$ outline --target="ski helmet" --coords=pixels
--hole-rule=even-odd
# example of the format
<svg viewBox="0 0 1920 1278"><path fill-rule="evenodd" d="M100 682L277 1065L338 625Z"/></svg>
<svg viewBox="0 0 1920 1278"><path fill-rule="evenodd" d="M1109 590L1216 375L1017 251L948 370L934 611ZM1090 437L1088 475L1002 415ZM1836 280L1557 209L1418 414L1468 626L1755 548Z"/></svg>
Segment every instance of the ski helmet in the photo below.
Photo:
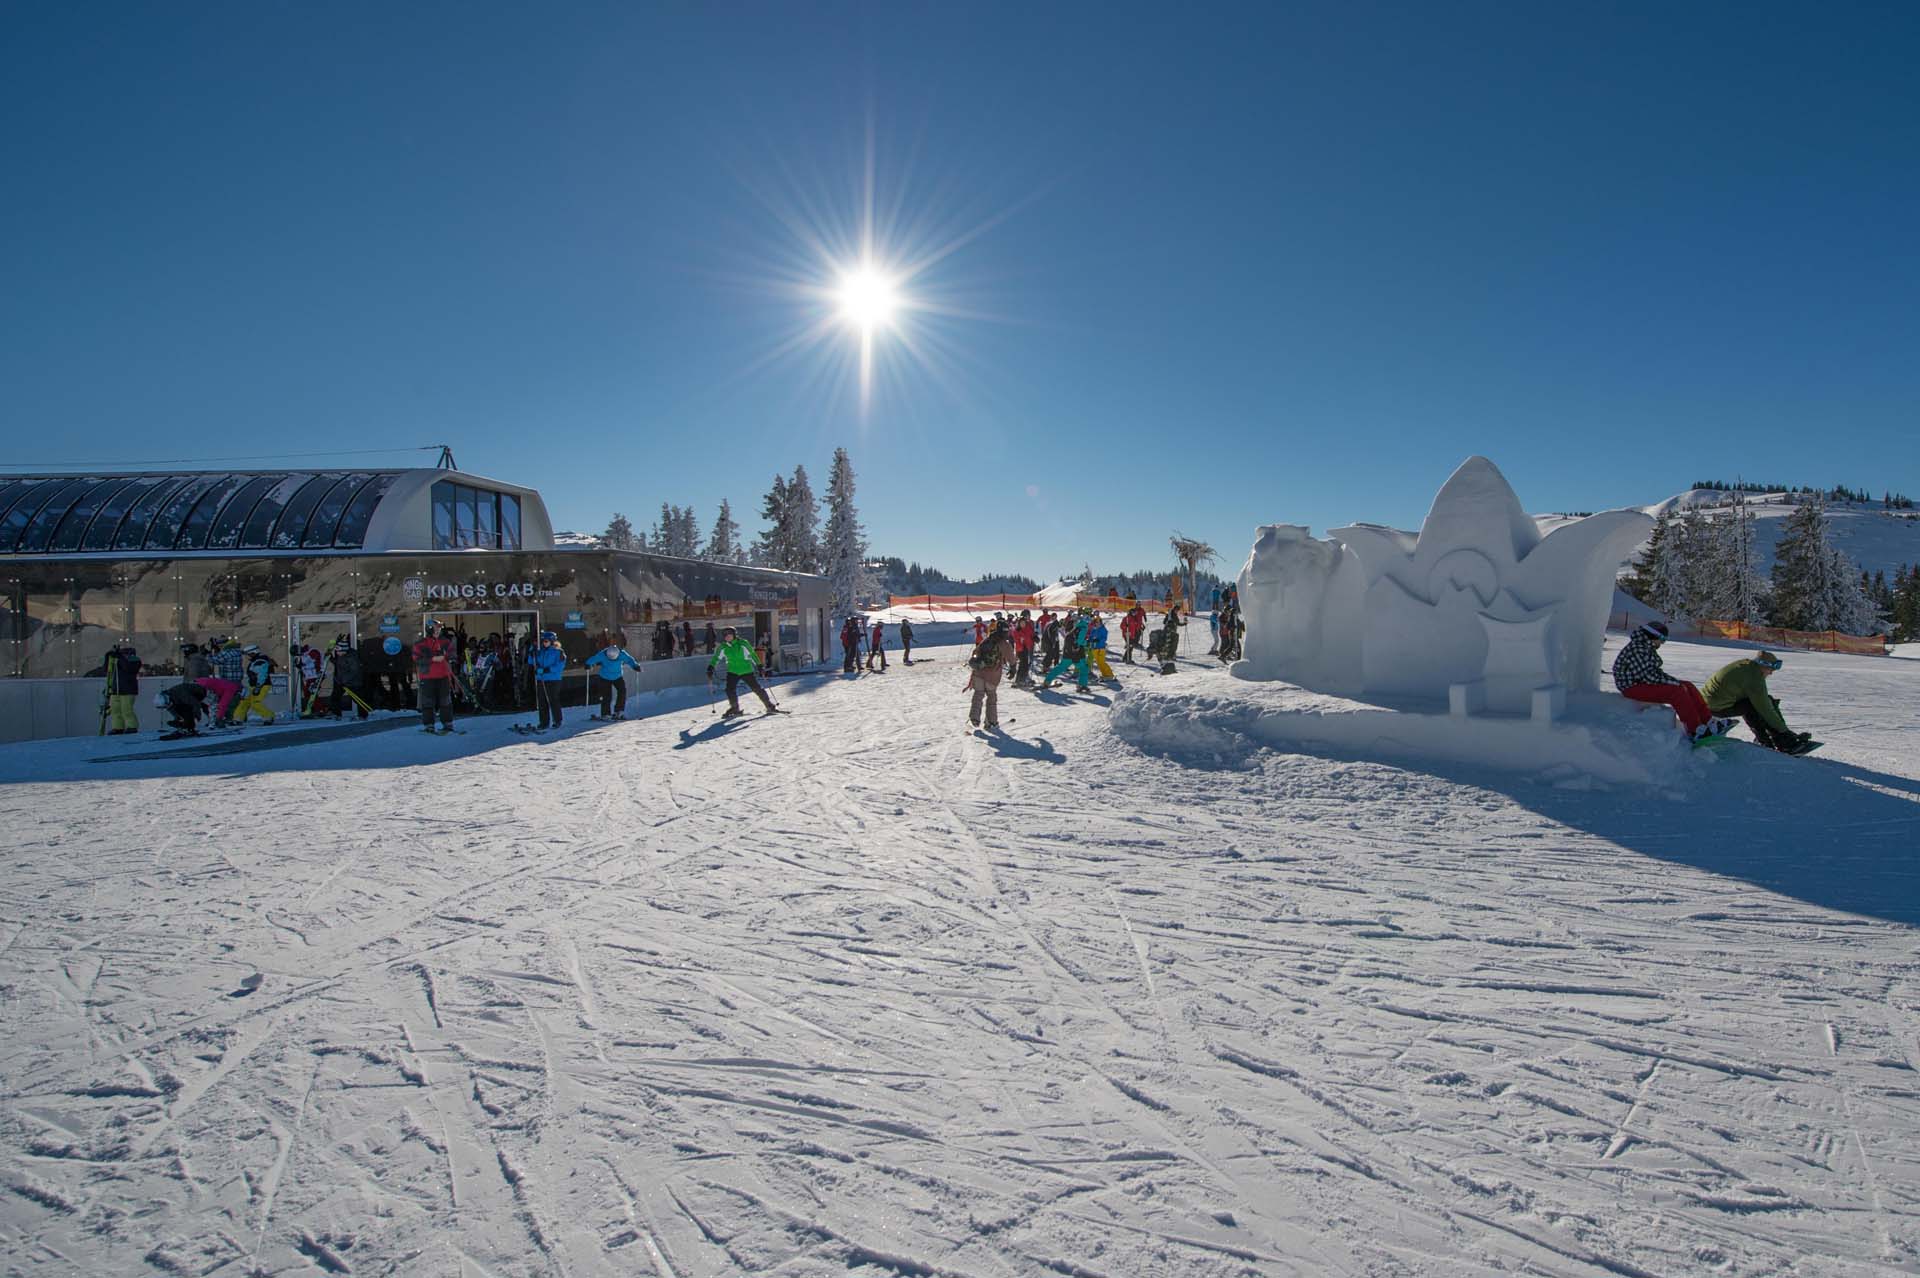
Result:
<svg viewBox="0 0 1920 1278"><path fill-rule="evenodd" d="M1643 624L1638 628L1637 633L1647 636L1657 641L1665 641L1669 636L1669 630L1666 624L1657 620L1652 620Z"/></svg>
<svg viewBox="0 0 1920 1278"><path fill-rule="evenodd" d="M1770 671L1780 669L1783 664L1782 660L1776 655L1768 651L1763 650L1755 655L1753 659L1756 664Z"/></svg>
<svg viewBox="0 0 1920 1278"><path fill-rule="evenodd" d="M556 632L549 630L542 630L540 637L543 642L548 641L558 641L558 636Z"/></svg>
<svg viewBox="0 0 1920 1278"><path fill-rule="evenodd" d="M242 650L243 654L254 655L259 653L258 645L250 643L242 646Z"/></svg>

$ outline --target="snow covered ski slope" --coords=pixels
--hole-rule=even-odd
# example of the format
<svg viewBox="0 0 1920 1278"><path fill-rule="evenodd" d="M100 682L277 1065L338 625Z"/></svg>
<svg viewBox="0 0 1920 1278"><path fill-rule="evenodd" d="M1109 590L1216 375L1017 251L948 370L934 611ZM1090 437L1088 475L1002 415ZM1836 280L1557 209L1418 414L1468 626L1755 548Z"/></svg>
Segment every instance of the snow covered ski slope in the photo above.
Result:
<svg viewBox="0 0 1920 1278"><path fill-rule="evenodd" d="M968 737L956 648L883 677L784 682L776 694L797 713L724 732L704 703L529 741L486 719L445 740L405 731L233 756L118 761L95 739L0 749L6 875L0 911L0 1252L7 1274L174 1274L1087 1276L1885 1274L1920 1270L1919 665L1794 653L1775 683L1793 722L1830 743L1817 758L1676 750L1651 785L1479 765L1390 748L1285 748L1232 705L1299 710L1309 694L1239 683L1197 659L1166 679L1134 666L1093 696L1002 692L1010 736ZM1675 642L1668 668L1697 679L1733 653ZM1149 698L1168 731L1130 742Z"/></svg>

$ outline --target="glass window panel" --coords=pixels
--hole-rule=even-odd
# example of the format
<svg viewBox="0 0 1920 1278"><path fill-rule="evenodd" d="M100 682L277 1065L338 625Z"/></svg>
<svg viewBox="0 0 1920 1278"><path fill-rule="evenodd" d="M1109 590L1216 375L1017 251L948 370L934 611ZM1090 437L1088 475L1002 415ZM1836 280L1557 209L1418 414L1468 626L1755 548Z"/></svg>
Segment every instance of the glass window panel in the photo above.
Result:
<svg viewBox="0 0 1920 1278"><path fill-rule="evenodd" d="M442 480L434 485L432 491L433 517L433 548L437 550L455 549L455 493L458 486Z"/></svg>
<svg viewBox="0 0 1920 1278"><path fill-rule="evenodd" d="M126 516L141 499L164 481L155 477L143 477L130 480L110 495L89 524L77 548L85 550L106 550L112 548L114 536Z"/></svg>
<svg viewBox="0 0 1920 1278"><path fill-rule="evenodd" d="M23 500L38 486L49 481L42 478L25 478L11 481L0 487L0 529L6 528L6 518L14 505Z"/></svg>
<svg viewBox="0 0 1920 1278"><path fill-rule="evenodd" d="M23 676L38 678L63 677L80 672L73 670L76 631L72 625L71 595L72 585L67 564L46 566L29 565L20 570L18 626L20 638L19 667Z"/></svg>
<svg viewBox="0 0 1920 1278"><path fill-rule="evenodd" d="M0 552L11 551L39 507L59 484L59 480L36 480L27 482L25 487L17 491L14 501L0 520Z"/></svg>
<svg viewBox="0 0 1920 1278"><path fill-rule="evenodd" d="M56 551L78 549L90 523L115 494L137 481L129 477L121 476L100 481L87 491L64 516L55 530L48 544L48 549Z"/></svg>
<svg viewBox="0 0 1920 1278"><path fill-rule="evenodd" d="M304 475L281 476L256 502L241 531L238 545L248 549L267 549L272 547L272 534L276 523L291 498L311 485L311 477Z"/></svg>
<svg viewBox="0 0 1920 1278"><path fill-rule="evenodd" d="M60 636L67 651L66 659L70 675L86 676L101 666L110 647L128 636L129 623L125 574L119 565L72 560L63 566L70 581L70 608Z"/></svg>
<svg viewBox="0 0 1920 1278"><path fill-rule="evenodd" d="M14 549L24 552L46 551L52 535L64 515L98 482L97 478L83 478L69 481L54 490L46 502L34 515L20 536Z"/></svg>
<svg viewBox="0 0 1920 1278"><path fill-rule="evenodd" d="M183 615L180 605L178 576L169 560L127 564L127 597L130 616L128 635L143 663L143 674L178 676L184 671L179 649L184 636Z"/></svg>
<svg viewBox="0 0 1920 1278"><path fill-rule="evenodd" d="M348 475L325 496L309 520L302 543L306 547L329 547L333 545L339 520L352 499L374 476L367 474Z"/></svg>
<svg viewBox="0 0 1920 1278"><path fill-rule="evenodd" d="M459 520L459 543L463 549L478 546L478 530L477 507L480 494L476 489L462 486L459 490L459 499L456 513Z"/></svg>
<svg viewBox="0 0 1920 1278"><path fill-rule="evenodd" d="M24 677L27 628L26 597L26 580L23 574L15 572L0 579L0 677Z"/></svg>
<svg viewBox="0 0 1920 1278"><path fill-rule="evenodd" d="M478 498L477 509L476 544L481 547L491 549L498 548L497 521L497 495L491 492L481 492Z"/></svg>
<svg viewBox="0 0 1920 1278"><path fill-rule="evenodd" d="M340 548L356 548L362 545L373 510L397 477L390 473L376 476L358 492L343 514L333 543Z"/></svg>
<svg viewBox="0 0 1920 1278"><path fill-rule="evenodd" d="M182 489L194 481L189 477L168 476L161 479L137 497L132 506L122 519L119 528L112 535L111 549L136 550L145 547L149 529L156 517ZM110 548L102 545L99 549Z"/></svg>
<svg viewBox="0 0 1920 1278"><path fill-rule="evenodd" d="M275 549L292 549L300 547L309 519L324 498L342 478L336 474L312 476L286 502L277 519L268 544ZM248 545L254 546L249 529Z"/></svg>
<svg viewBox="0 0 1920 1278"><path fill-rule="evenodd" d="M518 550L522 549L519 501L516 495L501 494L499 504L501 549Z"/></svg>
<svg viewBox="0 0 1920 1278"><path fill-rule="evenodd" d="M283 480L284 476L268 475L246 479L215 517L209 529L205 543L207 549L232 549L240 544L241 534L258 503Z"/></svg>
<svg viewBox="0 0 1920 1278"><path fill-rule="evenodd" d="M221 477L217 475L192 476L170 495L163 506L154 516L142 546L149 550L173 549L183 523L201 496L218 483Z"/></svg>
<svg viewBox="0 0 1920 1278"><path fill-rule="evenodd" d="M203 549L216 520L238 492L249 485L251 479L244 475L227 475L219 478L194 506L182 526L173 548L180 549Z"/></svg>

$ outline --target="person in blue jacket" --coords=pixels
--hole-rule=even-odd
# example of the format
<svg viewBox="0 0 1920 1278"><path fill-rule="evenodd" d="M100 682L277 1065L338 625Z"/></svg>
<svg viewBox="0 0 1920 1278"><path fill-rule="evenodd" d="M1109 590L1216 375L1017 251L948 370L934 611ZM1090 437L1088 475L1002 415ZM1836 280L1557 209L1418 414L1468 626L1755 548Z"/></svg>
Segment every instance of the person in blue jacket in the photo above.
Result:
<svg viewBox="0 0 1920 1278"><path fill-rule="evenodd" d="M588 658L585 664L590 673L593 694L597 699L600 718L623 718L627 695L622 666L640 669L639 663L624 649L625 632L616 632L605 647Z"/></svg>
<svg viewBox="0 0 1920 1278"><path fill-rule="evenodd" d="M530 659L535 681L535 698L538 711L538 724L534 731L545 731L549 725L558 728L563 721L560 688L567 659L559 644L559 637L555 632L544 629L541 633L539 646Z"/></svg>

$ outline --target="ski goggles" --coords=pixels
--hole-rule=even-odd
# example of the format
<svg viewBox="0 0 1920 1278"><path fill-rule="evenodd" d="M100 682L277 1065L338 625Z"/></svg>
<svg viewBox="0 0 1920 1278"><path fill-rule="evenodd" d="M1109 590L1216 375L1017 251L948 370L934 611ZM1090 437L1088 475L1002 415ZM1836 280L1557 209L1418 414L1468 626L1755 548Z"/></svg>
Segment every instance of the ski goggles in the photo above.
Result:
<svg viewBox="0 0 1920 1278"><path fill-rule="evenodd" d="M1756 664L1769 670L1777 670L1782 668L1783 662L1776 656L1764 653L1754 658Z"/></svg>

